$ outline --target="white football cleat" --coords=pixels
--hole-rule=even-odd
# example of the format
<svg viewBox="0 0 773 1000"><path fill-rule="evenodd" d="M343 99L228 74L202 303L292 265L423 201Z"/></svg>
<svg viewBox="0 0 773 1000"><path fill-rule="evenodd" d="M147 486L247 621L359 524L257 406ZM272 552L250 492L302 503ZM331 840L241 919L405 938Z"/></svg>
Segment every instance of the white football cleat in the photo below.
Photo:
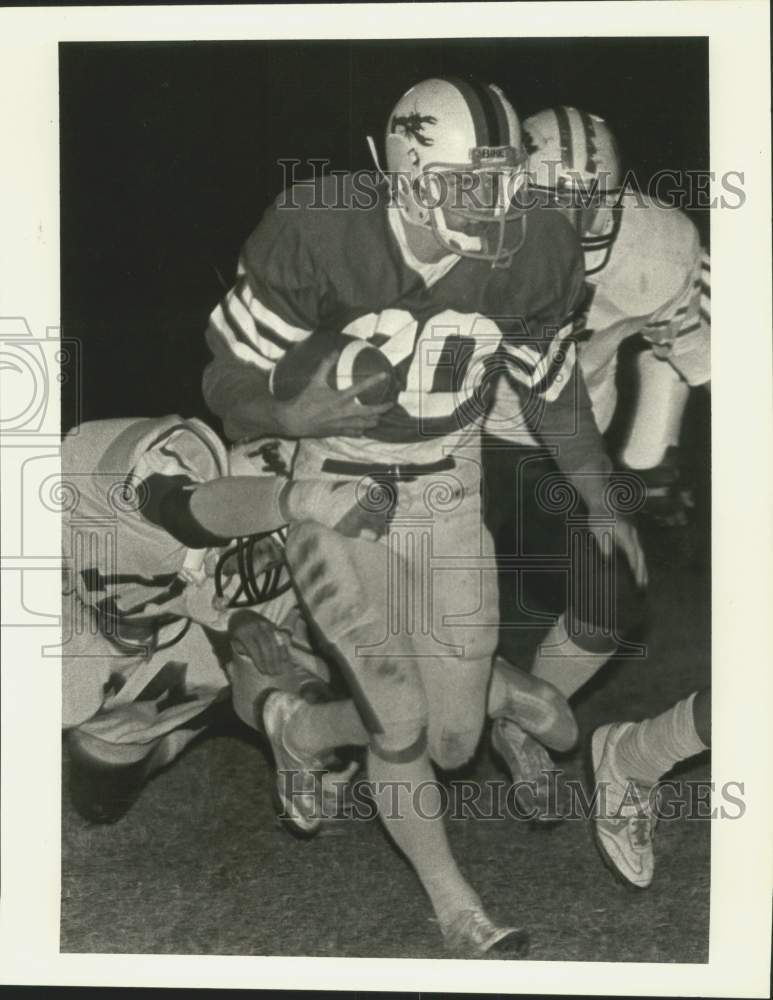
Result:
<svg viewBox="0 0 773 1000"><path fill-rule="evenodd" d="M482 957L488 955L499 957L524 958L528 953L530 943L528 933L522 929L499 926L489 919L482 908L460 910L448 924L440 924L447 949L460 957Z"/></svg>
<svg viewBox="0 0 773 1000"><path fill-rule="evenodd" d="M649 789L625 778L618 770L615 763L615 747L620 738L634 723L610 723L595 730L591 739L591 755L594 785L599 789L599 805L593 819L594 839L603 861L616 877L637 888L644 889L651 884L654 872L653 836L656 820Z"/></svg>
<svg viewBox="0 0 773 1000"><path fill-rule="evenodd" d="M268 694L263 705L262 716L263 729L271 745L276 767L276 797L278 801L278 818L293 835L302 838L310 838L319 832L323 816L321 805L321 779L325 766L319 759L290 748L285 737L286 726L295 713L307 704L303 699L287 691L275 690Z"/></svg>

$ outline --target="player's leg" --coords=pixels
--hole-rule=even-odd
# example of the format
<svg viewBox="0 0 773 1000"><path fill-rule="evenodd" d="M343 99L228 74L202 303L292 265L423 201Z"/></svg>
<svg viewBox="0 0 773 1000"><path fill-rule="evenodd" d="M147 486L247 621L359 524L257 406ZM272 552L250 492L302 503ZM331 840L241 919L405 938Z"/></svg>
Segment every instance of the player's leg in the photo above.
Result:
<svg viewBox="0 0 773 1000"><path fill-rule="evenodd" d="M625 558L617 551L610 560L604 556L591 533L582 529L573 548L573 562L569 576L568 607L557 619L538 649L531 672L537 677L549 682L567 698L571 697L598 672L613 655L621 641L635 629L642 619L645 611L645 595L637 585Z"/></svg>
<svg viewBox="0 0 773 1000"><path fill-rule="evenodd" d="M308 523L291 529L286 550L302 598L330 651L346 675L359 713L369 732L368 773L380 817L386 829L412 865L428 895L448 943L455 949L482 953L505 943L522 952L525 943L512 928L496 928L483 914L479 898L460 871L450 851L442 815L430 802L435 779L427 748L428 705L416 664L415 651L404 630L395 642L388 632L390 586L396 572L406 587L410 573L400 557L392 558L386 544L346 539L318 525Z"/></svg>
<svg viewBox="0 0 773 1000"><path fill-rule="evenodd" d="M536 651L531 672L532 679L558 691L567 700L602 668L616 651L619 640L631 630L643 611L643 602L624 559L615 556L614 563L603 559L593 536L580 525L568 524L565 513L554 512L535 502L543 476L556 474L535 458L521 460L521 500L511 532L516 552L519 537L547 570L553 562L565 561L567 552L573 555L572 569L536 574L544 603L555 609L561 599L569 606L559 615ZM511 715L508 719L497 719L492 728L492 743L519 787L537 789L532 801L522 803L524 810L535 810L541 819L554 819L566 813L571 806L570 789L541 742L530 733L521 720ZM495 697L502 675L495 669L491 694ZM512 579L503 573L503 586L512 586Z"/></svg>
<svg viewBox="0 0 773 1000"><path fill-rule="evenodd" d="M636 470L650 470L660 466L669 448L678 446L682 422L689 393L689 387L670 364L656 357L651 350L644 350L636 357L638 384L635 408L626 441L619 456L626 467Z"/></svg>
<svg viewBox="0 0 773 1000"><path fill-rule="evenodd" d="M347 780L356 768L356 763L339 772L334 750L347 745L367 745L369 738L352 701L332 701L329 666L311 648L305 619L290 592L292 606L284 607L283 596L256 609L241 609L230 616L228 624L229 650L225 669L229 679L234 710L243 723L267 737L277 771L275 798L280 822L294 835L305 838L318 834L326 817L337 818L345 808Z"/></svg>
<svg viewBox="0 0 773 1000"><path fill-rule="evenodd" d="M261 714L262 702L269 691L284 690L300 696L311 703L331 698L327 665L310 650L303 634L302 619L292 611L277 625L256 609L240 609L231 615L228 622L228 640L229 648L225 670L231 683L231 693L235 714L249 727L261 731Z"/></svg>
<svg viewBox="0 0 773 1000"><path fill-rule="evenodd" d="M651 883L654 871L653 835L656 823L653 788L676 764L708 749L710 742L710 690L704 689L689 696L658 716L641 722L617 722L600 727L592 734L591 751L595 785L599 790L599 809L594 818L595 839L604 860L614 872L639 888L646 888Z"/></svg>
<svg viewBox="0 0 773 1000"><path fill-rule="evenodd" d="M578 735L577 723L566 698L555 686L532 673L522 670L501 656L495 656L493 665L487 703L487 715L493 719L508 719L548 748L560 751L568 751L575 745Z"/></svg>
<svg viewBox="0 0 773 1000"><path fill-rule="evenodd" d="M681 429L690 390L688 385L670 364L657 358L651 350L644 350L638 354L636 361L638 386L635 405L626 441L620 453L621 464L639 475L646 487L646 501L642 511L660 523L667 525L685 524L687 519L685 499L688 495L680 486L680 472L678 456Z"/></svg>

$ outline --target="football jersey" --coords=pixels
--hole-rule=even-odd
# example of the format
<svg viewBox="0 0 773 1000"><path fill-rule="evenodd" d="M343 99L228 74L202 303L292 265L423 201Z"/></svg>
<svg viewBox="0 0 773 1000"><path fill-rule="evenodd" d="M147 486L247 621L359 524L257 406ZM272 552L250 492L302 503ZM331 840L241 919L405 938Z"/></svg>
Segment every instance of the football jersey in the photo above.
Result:
<svg viewBox="0 0 773 1000"><path fill-rule="evenodd" d="M342 180L328 177L313 187L300 185L281 194L243 246L236 283L212 314L206 337L214 358L204 378L205 397L232 433L229 415L241 372L246 392L245 370L267 374L290 348L323 329L345 332L369 341L388 357L396 371L400 388L397 403L363 439L326 438L331 454L365 453L374 461L429 461L437 454L438 444L481 418L488 406L495 372L506 365L520 388L539 399L544 416L557 401L575 417L577 402L566 389L575 359L573 313L583 296L583 263L577 236L560 214L537 207L528 213L525 242L506 267L492 267L490 262L451 255L435 264L422 265L407 252L398 211L387 203L388 193L382 188L371 207L357 207L330 186ZM585 441L591 451L600 445Z"/></svg>
<svg viewBox="0 0 773 1000"><path fill-rule="evenodd" d="M605 382L615 377L614 363L621 341L638 334L650 343L656 356L671 364L689 385L701 385L710 379L710 266L708 253L702 248L695 225L680 210L664 207L638 193L630 192L624 197L619 231L604 268L587 277L584 330L579 350L581 368L593 405L604 411ZM492 433L523 444L537 444L523 416L519 416L519 403L506 377L497 385L496 398L489 420ZM595 251L588 256L589 270L595 263ZM509 422L501 418L504 412L510 416Z"/></svg>
<svg viewBox="0 0 773 1000"><path fill-rule="evenodd" d="M619 231L605 268L588 277L589 294L586 319L586 345L582 348L583 368L587 378L596 366L596 351L605 356L611 342L615 346L631 335L639 334L651 343L656 356L670 362L690 385L704 384L710 377L710 256L701 246L696 227L684 213L674 208L668 208L635 192L628 192L624 197Z"/></svg>

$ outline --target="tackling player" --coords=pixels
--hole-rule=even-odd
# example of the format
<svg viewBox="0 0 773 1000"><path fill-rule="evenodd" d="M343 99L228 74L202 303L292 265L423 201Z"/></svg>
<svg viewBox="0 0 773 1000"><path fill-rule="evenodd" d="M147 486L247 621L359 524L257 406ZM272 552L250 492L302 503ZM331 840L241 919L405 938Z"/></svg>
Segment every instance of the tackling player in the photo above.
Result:
<svg viewBox="0 0 773 1000"><path fill-rule="evenodd" d="M216 434L201 421L175 417L97 421L80 425L65 437L62 450L63 544L65 575L63 671L63 727L69 731L72 799L86 818L109 823L124 814L149 775L170 762L211 720L231 681L235 711L244 721L254 726L251 707L243 698L244 679L238 649L262 643L266 654L259 666L267 685L319 694L326 689L326 669L308 648L284 559L282 528L296 516L305 516L309 486L285 475L293 448L289 442L264 441L229 454ZM383 530L383 517L368 515L356 502L353 483L321 498L319 484L313 484L313 500L341 530Z"/></svg>
<svg viewBox="0 0 773 1000"><path fill-rule="evenodd" d="M347 540L332 532L301 525L288 552L306 608L346 672L358 710L369 731L368 774L385 792L377 798L382 821L414 867L432 903L446 941L453 950L481 954L493 948L524 954L526 932L493 923L451 856L442 819L420 814L412 792L433 782L431 760L445 768L459 767L474 753L484 720L497 632L496 574L490 537L481 524L479 422L488 405L493 373L504 363L518 367L536 433L551 439L579 415L578 433L562 438L559 462L593 509L600 501L609 468L582 381L576 374L572 316L582 297L583 267L577 236L558 213L517 206L526 168L516 113L498 88L468 81L432 79L412 87L395 106L386 130L387 183L366 186L359 175L296 186L279 197L243 246L236 284L212 314L206 337L213 356L203 379L204 396L232 439L275 433L300 440L293 474L333 483L344 477L371 475L390 493L391 526L386 541ZM290 401L271 398L270 373L286 354L327 330L345 332L379 347L395 371L397 399L368 406L326 384L331 361ZM623 529L618 538L633 559L639 551L634 531ZM400 789L396 803L384 798L387 789Z"/></svg>
<svg viewBox="0 0 773 1000"><path fill-rule="evenodd" d="M638 334L648 347L637 358L638 386L632 418L619 458L620 468L634 470L648 488L647 508L658 516L678 518L679 493L672 453L678 445L680 428L690 388L710 383L710 262L695 226L681 210L662 206L652 198L621 187L622 169L615 139L604 119L570 107L559 107L533 115L524 124L524 140L529 156L530 191L563 212L581 234L589 293L585 305L586 327L580 352L581 365L599 428L604 432L609 428L617 403L616 381L618 350L623 341ZM522 423L512 440L533 444Z"/></svg>

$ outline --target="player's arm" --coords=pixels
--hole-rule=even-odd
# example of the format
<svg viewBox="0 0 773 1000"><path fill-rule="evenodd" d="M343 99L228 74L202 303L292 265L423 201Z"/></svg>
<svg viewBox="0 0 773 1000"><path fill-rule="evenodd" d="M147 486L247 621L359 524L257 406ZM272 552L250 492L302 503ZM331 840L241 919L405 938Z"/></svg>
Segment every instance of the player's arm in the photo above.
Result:
<svg viewBox="0 0 773 1000"><path fill-rule="evenodd" d="M267 374L227 356L218 356L219 344L211 342L209 330L206 337L215 358L205 369L203 383L204 396L210 410L222 420L226 437L233 441L266 436L278 436L293 439L306 437L359 436L376 425L381 414L390 408L390 404L362 405L356 397L385 376L375 375L361 381L345 390L337 391L330 388L327 382L327 374L335 363L335 356L324 359L307 386L299 395L288 401L279 401L270 393Z"/></svg>
<svg viewBox="0 0 773 1000"><path fill-rule="evenodd" d="M194 549L226 546L232 539L270 532L293 521L316 519L353 537L366 534L371 538L379 538L386 529L386 512L368 507L365 502L369 494L367 482L342 481L328 482L245 476L224 477L201 483L195 482L185 475L167 475L155 472L144 478L146 500L141 511L145 518L165 530L182 544Z"/></svg>
<svg viewBox="0 0 773 1000"><path fill-rule="evenodd" d="M531 319L528 325L529 341L505 339L504 348L508 363L509 383L518 394L529 430L544 444L556 449L556 463L575 488L591 514L607 511L604 502L612 466L593 414L589 396L580 367L575 339L582 328L582 308L585 298L584 273L578 256L570 274L568 291Z"/></svg>
<svg viewBox="0 0 773 1000"><path fill-rule="evenodd" d="M268 383L271 370L292 346L312 336L320 324L320 302L325 293L325 279L305 236L303 212L297 209L280 209L274 204L246 243L241 257L237 282L212 313L205 337L213 357L203 375L203 394L208 407L222 420L227 438L234 440L269 435L294 438L339 435L359 435L375 425L387 406L362 406L355 398L366 386L362 384L340 393L328 387L325 377L333 361L326 360L305 390L291 401L279 402L270 395Z"/></svg>
<svg viewBox="0 0 773 1000"><path fill-rule="evenodd" d="M544 445L556 447L556 464L575 489L591 516L589 524L594 531L594 515L609 516L609 489L612 467L603 439L596 424L573 338L578 331L584 292L582 269L578 267L575 271L561 319L548 315L537 318L539 351L516 345L509 345L509 354L516 363L511 380L519 393L529 429ZM634 524L617 514L615 523L617 543L624 553L638 585L643 586L647 583L646 565ZM598 529L600 542L605 529Z"/></svg>

